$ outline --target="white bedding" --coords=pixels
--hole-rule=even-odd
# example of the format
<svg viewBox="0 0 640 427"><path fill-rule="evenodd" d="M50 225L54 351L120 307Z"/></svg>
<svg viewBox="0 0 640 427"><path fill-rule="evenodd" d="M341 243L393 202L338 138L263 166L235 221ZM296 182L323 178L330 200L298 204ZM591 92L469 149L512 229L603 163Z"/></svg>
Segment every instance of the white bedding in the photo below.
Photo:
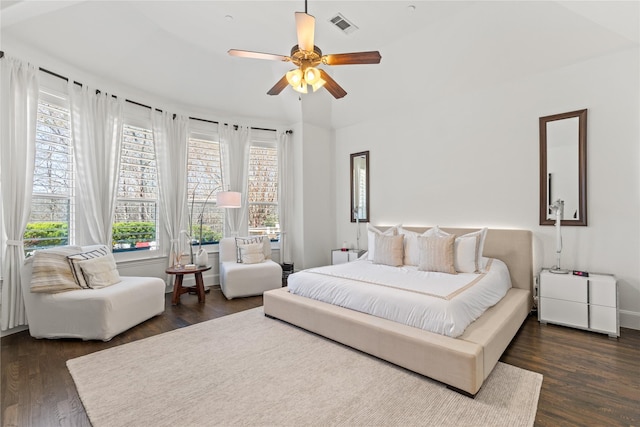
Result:
<svg viewBox="0 0 640 427"><path fill-rule="evenodd" d="M419 271L415 266L392 267L373 263L367 260L360 260L348 263L304 270L288 276L288 288L291 293L374 315L383 318L451 337L457 337L487 309L504 297L511 285L507 264L497 259L492 259L487 265L484 273L479 274L469 273L452 274Z"/></svg>

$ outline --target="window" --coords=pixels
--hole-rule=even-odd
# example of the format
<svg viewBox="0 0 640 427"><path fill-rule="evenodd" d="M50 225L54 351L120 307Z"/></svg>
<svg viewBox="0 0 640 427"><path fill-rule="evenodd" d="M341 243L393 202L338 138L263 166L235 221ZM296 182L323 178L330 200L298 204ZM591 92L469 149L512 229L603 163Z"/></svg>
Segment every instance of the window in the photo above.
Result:
<svg viewBox="0 0 640 427"><path fill-rule="evenodd" d="M155 249L157 245L157 173L152 130L125 124L123 128L123 137L116 207L113 228L113 237L114 251L149 249Z"/></svg>
<svg viewBox="0 0 640 427"><path fill-rule="evenodd" d="M73 150L71 142L71 132L70 113L67 100L41 91L39 98L37 116L35 162L31 214L24 235L25 252L29 253L37 249L69 244L72 240L73 196L74 181L73 166Z"/></svg>
<svg viewBox="0 0 640 427"><path fill-rule="evenodd" d="M193 132L189 138L187 173L188 179L187 188L189 213L192 221L191 234L193 243L199 243L202 238L202 244L216 243L223 237L224 213L222 209L216 207L216 193L222 190L222 178L220 147L219 141L214 141L213 136ZM199 231L202 224L202 236Z"/></svg>
<svg viewBox="0 0 640 427"><path fill-rule="evenodd" d="M254 142L250 149L248 180L249 230L250 235L268 235L271 240L277 240L279 236L278 201L278 165L277 150L274 142L268 143Z"/></svg>

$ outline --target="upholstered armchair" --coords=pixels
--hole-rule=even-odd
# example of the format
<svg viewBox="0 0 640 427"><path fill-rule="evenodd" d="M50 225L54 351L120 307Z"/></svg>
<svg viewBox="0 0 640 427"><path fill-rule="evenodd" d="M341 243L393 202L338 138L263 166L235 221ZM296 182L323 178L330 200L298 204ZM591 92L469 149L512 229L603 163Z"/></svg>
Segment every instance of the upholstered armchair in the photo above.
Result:
<svg viewBox="0 0 640 427"><path fill-rule="evenodd" d="M115 278L111 281L99 264L94 263L88 254L102 253L107 256L111 256L110 252L104 245L91 247L67 247L44 251L49 263L43 272L40 264L34 269L34 256L27 259L22 270L22 292L31 336L38 338L77 338L85 340L99 340L108 341L116 335L142 322L163 312L165 308L165 282L161 279L153 277L127 277L114 273ZM86 268L93 276L86 276L91 283L87 283L84 277L77 283L80 270L74 271L73 263L68 260L75 256L81 264L93 264L93 270ZM106 281L100 282L100 275L107 276ZM111 262L115 269L115 261Z"/></svg>
<svg viewBox="0 0 640 427"><path fill-rule="evenodd" d="M263 252L262 256L255 257L250 253L246 254L244 262L235 238L223 238L219 243L220 273L220 280L221 290L227 299L257 295L261 295L265 291L282 287L282 270L280 265L271 259L270 243L267 238L261 243ZM242 246L250 246L241 244L246 239L238 238L238 243ZM246 238L248 242L257 238Z"/></svg>

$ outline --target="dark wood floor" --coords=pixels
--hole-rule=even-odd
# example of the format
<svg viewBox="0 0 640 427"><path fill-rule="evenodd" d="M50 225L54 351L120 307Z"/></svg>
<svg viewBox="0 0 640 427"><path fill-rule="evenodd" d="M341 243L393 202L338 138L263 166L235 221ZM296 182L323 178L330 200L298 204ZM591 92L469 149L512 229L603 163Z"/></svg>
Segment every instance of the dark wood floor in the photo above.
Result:
<svg viewBox="0 0 640 427"><path fill-rule="evenodd" d="M530 316L503 355L500 361L543 374L544 378L540 395L535 426L640 426L640 331L622 328L620 339L611 339L606 335L554 325L540 325L535 316Z"/></svg>
<svg viewBox="0 0 640 427"><path fill-rule="evenodd" d="M530 316L501 359L503 362L541 373L544 377L535 426L575 425L580 426L640 426L640 331L623 329L621 339L614 340L602 335L550 325L540 325L534 316ZM109 342L84 342L77 340L38 340L31 338L27 331L1 338L1 420L3 426L91 426L65 364L66 360L200 322L262 305L262 296L227 301L217 288L207 295L205 305L198 304L196 295L182 295L182 305L173 307L170 303L171 294L167 295L165 313L115 337Z"/></svg>

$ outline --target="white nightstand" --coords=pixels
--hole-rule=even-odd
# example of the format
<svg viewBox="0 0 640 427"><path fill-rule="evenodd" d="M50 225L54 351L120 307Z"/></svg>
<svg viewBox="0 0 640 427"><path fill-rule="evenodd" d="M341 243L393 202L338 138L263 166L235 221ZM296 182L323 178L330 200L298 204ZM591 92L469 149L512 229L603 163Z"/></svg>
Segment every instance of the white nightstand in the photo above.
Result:
<svg viewBox="0 0 640 427"><path fill-rule="evenodd" d="M342 249L335 249L331 251L331 263L332 265L345 263L350 262L356 260L366 252L363 250L350 249L344 252Z"/></svg>
<svg viewBox="0 0 640 427"><path fill-rule="evenodd" d="M596 274L591 274L587 277L575 276L571 274L557 274L544 270L540 273L539 290L538 315L540 323L551 323L583 329L607 334L611 337L619 337L618 302L617 283L614 275Z"/></svg>

